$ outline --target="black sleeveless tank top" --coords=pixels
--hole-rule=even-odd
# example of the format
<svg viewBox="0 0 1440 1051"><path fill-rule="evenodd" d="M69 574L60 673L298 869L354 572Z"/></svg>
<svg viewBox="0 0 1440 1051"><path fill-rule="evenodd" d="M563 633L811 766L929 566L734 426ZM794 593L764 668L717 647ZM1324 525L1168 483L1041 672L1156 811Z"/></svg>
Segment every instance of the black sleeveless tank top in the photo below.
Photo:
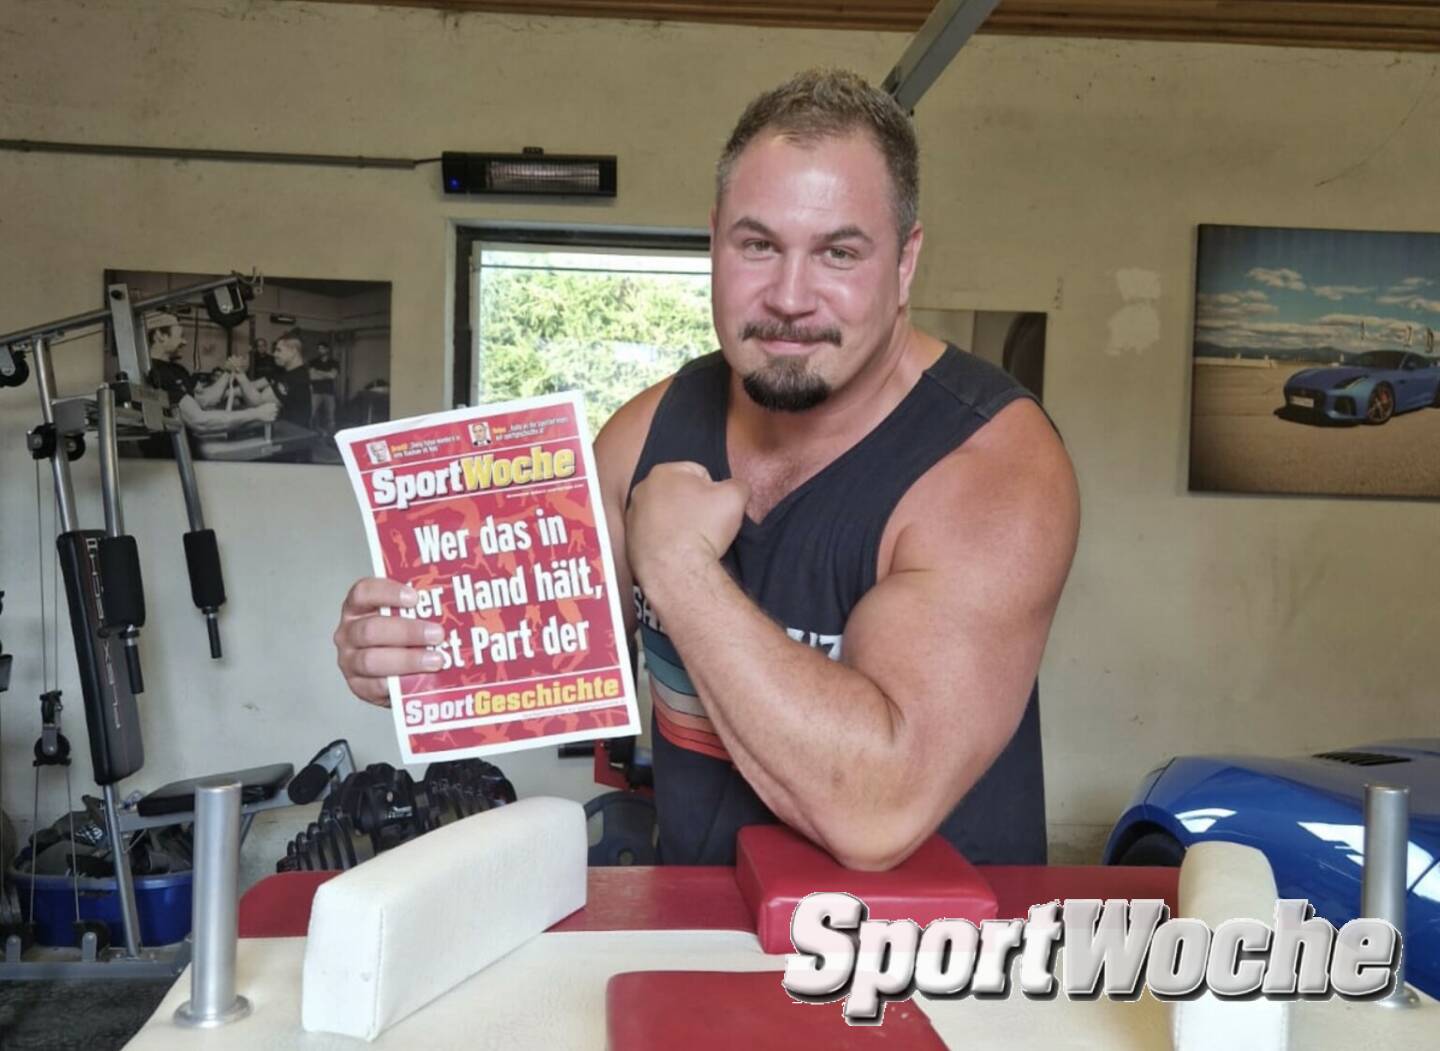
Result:
<svg viewBox="0 0 1440 1051"><path fill-rule="evenodd" d="M1004 406L1030 394L1004 371L950 345L893 411L872 432L783 499L758 524L747 517L723 561L744 592L796 640L839 658L849 613L876 581L881 536L900 497L934 464L962 444ZM634 597L653 701L654 777L662 863L707 866L733 863L738 828L777 820L731 763L669 637L637 585ZM1009 745L941 826L939 832L974 863L1044 864L1046 845L1038 692L1033 690L1021 722ZM690 362L677 373L660 402L630 485L632 489L658 462L700 462L716 480L730 477L725 424L730 385L730 368L718 352Z"/></svg>

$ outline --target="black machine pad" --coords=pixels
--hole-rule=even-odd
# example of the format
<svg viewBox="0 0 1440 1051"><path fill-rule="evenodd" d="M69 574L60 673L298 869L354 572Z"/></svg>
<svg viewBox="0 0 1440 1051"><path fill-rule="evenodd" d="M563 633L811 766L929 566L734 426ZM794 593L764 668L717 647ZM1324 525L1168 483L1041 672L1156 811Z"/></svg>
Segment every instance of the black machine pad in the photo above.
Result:
<svg viewBox="0 0 1440 1051"><path fill-rule="evenodd" d="M143 768L144 758L138 710L126 668L121 637L104 632L104 597L99 551L106 534L95 529L62 533L56 541L66 588L83 696L95 782L102 786L116 783Z"/></svg>
<svg viewBox="0 0 1440 1051"><path fill-rule="evenodd" d="M284 787L293 774L293 764L282 763L173 782L151 792L142 798L137 805L137 811L143 818L193 811L196 785L239 780L242 785L242 805L261 802L271 799Z"/></svg>

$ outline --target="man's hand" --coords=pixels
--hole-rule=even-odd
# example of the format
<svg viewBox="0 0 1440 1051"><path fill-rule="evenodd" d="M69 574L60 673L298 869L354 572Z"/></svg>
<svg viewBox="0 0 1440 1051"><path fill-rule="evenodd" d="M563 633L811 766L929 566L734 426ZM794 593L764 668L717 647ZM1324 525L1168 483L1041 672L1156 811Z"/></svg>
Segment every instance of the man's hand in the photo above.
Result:
<svg viewBox="0 0 1440 1051"><path fill-rule="evenodd" d="M274 402L264 402L251 409L245 410L253 421L263 423L273 422L277 418L279 406Z"/></svg>
<svg viewBox="0 0 1440 1051"><path fill-rule="evenodd" d="M715 482L704 467L691 461L657 464L643 481L634 488L626 514L625 537L630 568L642 585L651 584L654 576L686 571L685 567L719 560L732 543L741 526L749 493L748 485L736 479Z"/></svg>
<svg viewBox="0 0 1440 1051"><path fill-rule="evenodd" d="M337 663L351 691L363 701L389 707L388 676L417 674L439 670L443 662L441 655L424 647L442 642L444 632L440 625L408 618L380 615L380 608L413 608L418 598L414 590L393 580L382 578L362 578L353 585L342 604L340 621L333 637L337 652Z"/></svg>

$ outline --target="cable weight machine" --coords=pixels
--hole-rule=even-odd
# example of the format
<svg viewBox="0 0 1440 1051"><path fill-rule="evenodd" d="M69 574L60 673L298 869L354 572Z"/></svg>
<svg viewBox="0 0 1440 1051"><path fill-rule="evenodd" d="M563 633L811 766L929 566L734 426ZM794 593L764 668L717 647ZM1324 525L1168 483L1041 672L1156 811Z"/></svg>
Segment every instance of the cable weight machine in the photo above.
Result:
<svg viewBox="0 0 1440 1051"><path fill-rule="evenodd" d="M144 754L136 696L145 690L138 640L147 616L137 544L125 530L118 466L119 443L168 435L178 469L189 525L183 539L192 597L205 620L211 658L222 656L218 614L226 599L215 531L206 527L186 429L167 394L151 385L151 363L144 333L143 314L183 304L201 304L216 324L234 328L248 317L247 303L261 288L261 277L235 274L134 302L125 283L108 285L104 308L0 336L0 388L19 387L35 378L42 421L26 435L32 458L49 462L56 504L56 548L74 640L95 781L102 788L104 824L112 851L123 932L124 948L109 949L103 924L76 922L82 957L80 961L36 962L22 960L27 933L9 928L4 934L0 978L153 977L178 973L189 959L184 945L167 953L142 948L133 876L123 833L140 823L122 820L116 784L143 768ZM98 386L93 395L63 396L57 391L52 353L57 340L98 327L108 331L118 364L115 378ZM104 528L85 528L80 521L69 464L87 452L87 435L92 435L98 454ZM37 766L69 764L57 747L60 691L46 691L45 728L35 753Z"/></svg>

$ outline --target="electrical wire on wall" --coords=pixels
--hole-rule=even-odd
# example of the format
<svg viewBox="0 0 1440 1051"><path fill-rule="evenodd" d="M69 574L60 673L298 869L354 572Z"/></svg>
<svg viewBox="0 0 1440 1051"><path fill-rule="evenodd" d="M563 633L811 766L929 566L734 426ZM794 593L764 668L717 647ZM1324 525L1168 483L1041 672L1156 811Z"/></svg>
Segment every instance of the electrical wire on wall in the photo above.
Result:
<svg viewBox="0 0 1440 1051"><path fill-rule="evenodd" d="M262 151L223 150L173 147L147 147L120 145L16 139L0 139L0 151L71 154L187 161L202 160L236 163L282 164L370 169L411 170L427 164L438 163L443 159L439 156L419 159Z"/></svg>

